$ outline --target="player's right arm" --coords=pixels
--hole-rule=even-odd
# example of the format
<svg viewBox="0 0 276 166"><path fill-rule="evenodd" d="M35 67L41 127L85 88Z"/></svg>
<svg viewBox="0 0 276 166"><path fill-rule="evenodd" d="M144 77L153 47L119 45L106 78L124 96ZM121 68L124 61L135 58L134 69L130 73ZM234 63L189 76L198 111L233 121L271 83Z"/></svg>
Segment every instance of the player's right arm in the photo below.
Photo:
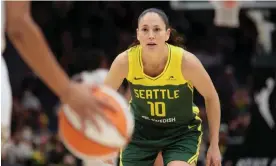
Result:
<svg viewBox="0 0 276 166"><path fill-rule="evenodd" d="M125 78L127 77L129 68L128 65L128 58L127 51L125 51L117 56L113 62L109 71L105 79L104 84L114 89L114 90L118 90L122 83L124 79Z"/></svg>

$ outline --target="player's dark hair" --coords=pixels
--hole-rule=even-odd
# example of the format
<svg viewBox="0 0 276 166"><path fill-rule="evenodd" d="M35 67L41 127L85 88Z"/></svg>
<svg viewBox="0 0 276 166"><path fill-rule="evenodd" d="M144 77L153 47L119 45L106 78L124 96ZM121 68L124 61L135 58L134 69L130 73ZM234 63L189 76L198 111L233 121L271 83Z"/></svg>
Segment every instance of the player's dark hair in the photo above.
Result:
<svg viewBox="0 0 276 166"><path fill-rule="evenodd" d="M155 8L150 8L148 9L143 11L138 18L138 24L142 17L148 13L155 13L159 15L162 19L164 22L166 26L166 29L171 29L171 31L169 39L167 42L167 43L180 47L184 48L184 40L182 36L174 29L170 26L168 17L167 16L162 10ZM136 37L135 41L129 46L132 47L140 44Z"/></svg>

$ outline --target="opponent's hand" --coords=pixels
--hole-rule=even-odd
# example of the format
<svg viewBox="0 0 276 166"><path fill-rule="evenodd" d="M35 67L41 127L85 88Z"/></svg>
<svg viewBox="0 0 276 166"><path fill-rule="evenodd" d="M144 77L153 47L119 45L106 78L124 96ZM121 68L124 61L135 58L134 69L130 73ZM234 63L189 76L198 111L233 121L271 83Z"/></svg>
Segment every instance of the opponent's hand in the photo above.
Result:
<svg viewBox="0 0 276 166"><path fill-rule="evenodd" d="M221 155L219 147L217 144L211 144L209 147L207 154L206 161L206 166L221 166Z"/></svg>
<svg viewBox="0 0 276 166"><path fill-rule="evenodd" d="M92 86L90 85L86 85L82 83L71 82L70 86L67 88L67 92L66 92L60 97L62 102L67 104L78 114L81 119L81 121L83 124L83 130L84 128L84 122L87 120L91 121L99 131L101 130L99 126L96 122L95 117L96 115L100 115L105 121L110 123L110 122L106 117L103 111L103 108L109 108L105 110L116 111L117 111L116 107L101 99L94 96L92 90L96 85Z"/></svg>
<svg viewBox="0 0 276 166"><path fill-rule="evenodd" d="M10 127L5 125L6 124L1 124L1 147L3 150L3 146L8 142L10 135Z"/></svg>

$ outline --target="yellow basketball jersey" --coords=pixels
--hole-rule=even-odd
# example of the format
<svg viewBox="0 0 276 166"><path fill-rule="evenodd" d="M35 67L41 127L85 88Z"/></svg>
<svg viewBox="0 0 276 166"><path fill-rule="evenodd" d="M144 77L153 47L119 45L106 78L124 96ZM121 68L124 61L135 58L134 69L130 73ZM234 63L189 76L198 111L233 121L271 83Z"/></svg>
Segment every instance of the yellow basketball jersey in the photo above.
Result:
<svg viewBox="0 0 276 166"><path fill-rule="evenodd" d="M143 71L143 67L141 51L141 47L140 45L133 47L128 50L129 68L127 79L130 83L131 95L132 98L130 104L132 110L135 116L136 120L141 120L149 122L158 125L183 124L189 124L191 120L193 120L198 112L198 109L193 109L193 86L183 77L181 63L182 65L183 49L172 45L169 45L168 43L169 53L166 65L163 71L158 76L154 77L146 75Z"/></svg>

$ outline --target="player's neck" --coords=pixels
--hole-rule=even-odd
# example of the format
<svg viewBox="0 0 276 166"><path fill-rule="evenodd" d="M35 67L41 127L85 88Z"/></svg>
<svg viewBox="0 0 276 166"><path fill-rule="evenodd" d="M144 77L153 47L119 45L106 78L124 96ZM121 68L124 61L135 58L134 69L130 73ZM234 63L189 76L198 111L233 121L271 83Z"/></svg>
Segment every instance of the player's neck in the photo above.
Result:
<svg viewBox="0 0 276 166"><path fill-rule="evenodd" d="M145 64L146 61L146 64L152 65L156 64L160 64L165 61L164 60L164 59L167 60L169 49L168 51L168 47L164 47L164 49L159 51L154 52L150 52L142 51L142 59Z"/></svg>

